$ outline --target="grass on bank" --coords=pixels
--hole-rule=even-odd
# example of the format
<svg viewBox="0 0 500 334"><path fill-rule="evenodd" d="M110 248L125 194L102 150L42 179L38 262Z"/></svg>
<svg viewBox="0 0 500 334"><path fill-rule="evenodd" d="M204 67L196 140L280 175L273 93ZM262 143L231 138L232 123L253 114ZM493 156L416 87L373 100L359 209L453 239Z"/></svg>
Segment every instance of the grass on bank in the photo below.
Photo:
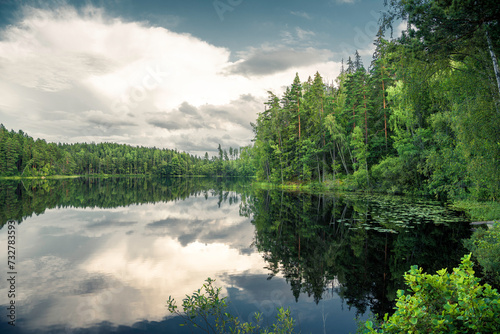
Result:
<svg viewBox="0 0 500 334"><path fill-rule="evenodd" d="M338 178L334 180L330 178L322 182L316 181L302 181L298 180L292 181L287 181L283 183L278 182L276 183L264 181L256 181L252 182L252 185L258 188L263 189L280 189L290 191L300 191L312 193L336 192L351 191L355 191L356 189L350 180L343 178L342 179Z"/></svg>
<svg viewBox="0 0 500 334"><path fill-rule="evenodd" d="M154 177L156 174L78 174L76 175L61 175L39 176L0 176L0 180L24 180L35 179L39 180L44 179L58 179L81 178L90 178L88 177L97 178L125 177ZM170 178L196 178L215 177L219 178L225 176L218 175L214 176L200 175L171 175Z"/></svg>
<svg viewBox="0 0 500 334"><path fill-rule="evenodd" d="M20 180L39 179L59 179L78 178L86 175L52 175L50 176L4 176L0 176L0 180Z"/></svg>
<svg viewBox="0 0 500 334"><path fill-rule="evenodd" d="M463 201L454 201L451 206L452 208L464 211L469 215L472 221L500 221L500 202L491 201L487 202L482 202L462 200Z"/></svg>

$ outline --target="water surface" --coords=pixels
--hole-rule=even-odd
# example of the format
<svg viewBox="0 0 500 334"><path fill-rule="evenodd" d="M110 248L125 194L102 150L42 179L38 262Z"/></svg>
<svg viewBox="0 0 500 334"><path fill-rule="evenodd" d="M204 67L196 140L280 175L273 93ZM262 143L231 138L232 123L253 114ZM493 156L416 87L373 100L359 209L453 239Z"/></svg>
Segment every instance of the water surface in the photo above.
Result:
<svg viewBox="0 0 500 334"><path fill-rule="evenodd" d="M279 306L290 307L301 333L347 333L356 331L355 316L365 319L370 311L381 313L391 311L396 290L402 287L401 277L411 264L418 264L430 271L457 264L462 253L461 240L471 233L463 218L433 202L393 197L337 196L294 194L275 191L252 190L247 182L224 182L207 179L163 180L129 178L119 179L114 178L0 183L0 194L3 204L0 214L2 225L9 219L17 220L16 231L16 327L9 326L4 319L0 325L1 332L38 333L132 333L137 332L190 333L190 329L178 326L180 320L169 314L165 306L170 295L180 302L184 296L199 288L207 277L214 278L231 303L231 311L247 322L257 310L262 313L264 325L272 322ZM7 306L7 288L2 285L0 291L2 310ZM6 245L7 227L0 228L0 243ZM7 263L7 251L0 252L0 263ZM7 269L5 265L1 273L3 282Z"/></svg>

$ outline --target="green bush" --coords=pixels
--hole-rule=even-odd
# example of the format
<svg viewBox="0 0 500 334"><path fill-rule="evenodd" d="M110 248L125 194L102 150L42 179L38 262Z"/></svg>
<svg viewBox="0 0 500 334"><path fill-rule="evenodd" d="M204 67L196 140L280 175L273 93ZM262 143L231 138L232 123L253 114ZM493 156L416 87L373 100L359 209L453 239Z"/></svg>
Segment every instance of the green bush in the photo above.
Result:
<svg viewBox="0 0 500 334"><path fill-rule="evenodd" d="M207 333L236 333L240 334L251 333L274 334L286 334L294 332L294 320L289 309L279 308L275 323L272 326L272 330L260 327L261 317L261 313L256 313L255 317L256 323L242 322L238 318L227 312L228 303L226 297L220 298L221 288L216 288L213 284L214 280L208 278L203 286L192 294L183 299L182 304L183 312L179 310L175 300L170 296L167 302L168 311L181 317L184 321L184 325L190 325L198 329Z"/></svg>
<svg viewBox="0 0 500 334"><path fill-rule="evenodd" d="M372 166L371 171L372 179L371 181L373 186L378 190L383 192L392 193L398 193L402 192L403 187L398 181L402 179L403 169L403 165L401 159L397 157L388 157L380 162L379 164Z"/></svg>
<svg viewBox="0 0 500 334"><path fill-rule="evenodd" d="M463 257L459 268L454 268L452 273L448 273L446 269L439 270L435 275L422 273L422 269L414 265L404 276L406 283L413 293L408 295L402 290L398 291L395 313L391 316L385 315L382 324L377 326L371 321L365 322L364 333L498 333L500 326L500 297L497 291L487 284L479 285L479 279L474 276L473 265L470 254Z"/></svg>
<svg viewBox="0 0 500 334"><path fill-rule="evenodd" d="M482 268L482 272L486 279L490 281L495 285L500 286L500 222L495 222L492 228L486 229L477 229L473 234L470 239L464 241L465 247L469 249L477 260L477 261Z"/></svg>

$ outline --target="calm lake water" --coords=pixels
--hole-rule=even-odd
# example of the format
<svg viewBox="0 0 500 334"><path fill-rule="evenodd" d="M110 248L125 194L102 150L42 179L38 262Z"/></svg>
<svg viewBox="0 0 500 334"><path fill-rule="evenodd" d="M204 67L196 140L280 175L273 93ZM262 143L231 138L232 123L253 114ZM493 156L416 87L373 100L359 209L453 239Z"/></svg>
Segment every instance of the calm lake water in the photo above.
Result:
<svg viewBox="0 0 500 334"><path fill-rule="evenodd" d="M347 333L356 331L356 315L365 320L369 312L391 312L397 289L403 288L402 275L414 263L431 272L443 268L456 266L464 252L461 241L472 233L466 219L434 202L398 197L352 195L312 195L252 189L247 181L234 182L205 179L161 180L138 178L111 178L107 179L71 179L48 181L0 182L0 243L2 247L0 254L0 301L2 312L0 333L190 333L191 329L179 326L180 320L169 314L165 305L169 295L178 300L198 289L208 277L213 278L231 303L230 310L244 321L251 320L253 312L262 312L264 325L273 322L277 306L289 307L296 322L296 330L305 333ZM7 255L9 219L15 219L15 298L9 298ZM7 324L8 304L15 299L15 328Z"/></svg>

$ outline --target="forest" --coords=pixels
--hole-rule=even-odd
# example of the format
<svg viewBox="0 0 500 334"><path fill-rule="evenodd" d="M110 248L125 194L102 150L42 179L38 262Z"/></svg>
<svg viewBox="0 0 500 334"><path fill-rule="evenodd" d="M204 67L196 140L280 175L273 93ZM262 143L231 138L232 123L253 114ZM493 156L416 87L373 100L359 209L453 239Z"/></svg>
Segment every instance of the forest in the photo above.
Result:
<svg viewBox="0 0 500 334"><path fill-rule="evenodd" d="M500 73L496 56L499 51L500 28L498 24L499 6L496 1L394 1L390 1L375 43L375 51L370 65L366 68L358 52L342 63L342 71L334 82L326 83L318 72L304 82L297 76L281 97L270 92L265 108L253 126L255 134L254 145L251 153L259 179L271 183L307 183L314 182L352 190L371 189L391 193L430 195L443 199L498 200L500 193L500 175L498 165L500 158ZM395 23L407 21L407 28L398 39L387 39Z"/></svg>
<svg viewBox="0 0 500 334"><path fill-rule="evenodd" d="M225 176L248 175L252 173L247 164L241 163L248 160L247 148L236 148L222 149L219 143L218 150L218 155L210 158L207 152L203 158L175 150L132 146L123 144L111 143L87 143L65 144L48 143L44 140L40 139L35 140L20 129L17 133L13 130L9 131L0 124L0 176L42 177L57 175L118 175L143 175L148 174L166 177L171 176L193 175L212 176Z"/></svg>
<svg viewBox="0 0 500 334"><path fill-rule="evenodd" d="M38 177L55 175L152 174L165 177L187 175L222 176L256 175L256 179L275 184L319 184L324 187L349 190L373 190L395 194L430 195L440 199L484 201L498 201L500 193L500 174L498 166L500 159L500 72L498 62L500 28L497 20L500 10L496 1L484 1L479 4L469 1L388 1L374 45L375 49L371 63L366 68L358 51L344 62L340 73L334 82L326 82L318 72L302 82L297 73L292 83L280 97L270 91L263 110L252 125L255 135L253 144L246 147L222 149L219 144L217 155L200 157L176 150L140 147L113 143L96 143L58 144L33 139L21 131L10 131L0 125L0 176ZM389 38L393 29L400 21L408 24L399 38Z"/></svg>

